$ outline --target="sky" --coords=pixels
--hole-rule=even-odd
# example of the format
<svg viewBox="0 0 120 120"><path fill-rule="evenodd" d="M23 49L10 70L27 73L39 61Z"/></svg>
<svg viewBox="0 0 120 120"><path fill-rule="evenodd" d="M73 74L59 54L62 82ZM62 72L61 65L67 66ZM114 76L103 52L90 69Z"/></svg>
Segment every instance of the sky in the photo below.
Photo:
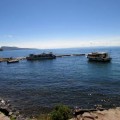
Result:
<svg viewBox="0 0 120 120"><path fill-rule="evenodd" d="M88 47L97 46L120 46L120 0L0 0L0 46L13 46L31 48L43 48L41 49L56 48Z"/></svg>

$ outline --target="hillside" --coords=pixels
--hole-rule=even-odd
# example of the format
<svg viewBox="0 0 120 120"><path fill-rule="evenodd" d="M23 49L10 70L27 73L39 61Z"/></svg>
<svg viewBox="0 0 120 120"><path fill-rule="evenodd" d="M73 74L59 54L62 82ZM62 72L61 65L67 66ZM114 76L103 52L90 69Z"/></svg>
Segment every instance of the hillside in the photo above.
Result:
<svg viewBox="0 0 120 120"><path fill-rule="evenodd" d="M15 47L5 46L1 46L0 50L28 50L33 48L23 48Z"/></svg>

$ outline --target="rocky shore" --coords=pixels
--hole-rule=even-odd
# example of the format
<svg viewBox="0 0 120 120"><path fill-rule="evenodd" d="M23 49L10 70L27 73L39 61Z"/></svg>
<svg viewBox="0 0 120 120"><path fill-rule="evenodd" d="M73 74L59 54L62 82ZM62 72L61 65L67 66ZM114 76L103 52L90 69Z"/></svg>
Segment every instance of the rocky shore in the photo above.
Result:
<svg viewBox="0 0 120 120"><path fill-rule="evenodd" d="M19 111L18 111L11 107L13 106L10 105L10 101L8 101L10 100L6 101L1 98L0 99L0 120L10 120L11 117L11 119L20 120L27 120L27 118L23 117L25 116L20 115Z"/></svg>
<svg viewBox="0 0 120 120"><path fill-rule="evenodd" d="M10 118L2 113L1 111L0 113L0 120L10 120Z"/></svg>
<svg viewBox="0 0 120 120"><path fill-rule="evenodd" d="M120 120L120 107L115 108L109 109L107 110L102 108L94 109L75 109L74 113L74 117L71 119L69 120ZM16 110L11 107L10 102L11 101L6 101L0 98L0 120L38 120L34 118L34 119L27 118L21 115L20 115L19 111ZM44 120L46 120L45 118Z"/></svg>
<svg viewBox="0 0 120 120"><path fill-rule="evenodd" d="M79 114L74 116L76 117L73 118L69 120L120 120L120 107L117 107L117 108L105 110L88 111L82 112Z"/></svg>

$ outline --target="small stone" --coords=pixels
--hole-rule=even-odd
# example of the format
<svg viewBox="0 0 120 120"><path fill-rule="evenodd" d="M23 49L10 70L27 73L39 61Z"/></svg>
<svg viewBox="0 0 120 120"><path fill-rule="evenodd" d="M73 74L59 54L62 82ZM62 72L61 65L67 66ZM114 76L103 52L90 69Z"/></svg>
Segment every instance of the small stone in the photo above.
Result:
<svg viewBox="0 0 120 120"><path fill-rule="evenodd" d="M87 116L91 116L91 114L87 112L86 112L81 116L85 116L83 117Z"/></svg>
<svg viewBox="0 0 120 120"><path fill-rule="evenodd" d="M13 113L11 112L9 112L10 117Z"/></svg>
<svg viewBox="0 0 120 120"><path fill-rule="evenodd" d="M5 102L2 98L1 103L5 105Z"/></svg>

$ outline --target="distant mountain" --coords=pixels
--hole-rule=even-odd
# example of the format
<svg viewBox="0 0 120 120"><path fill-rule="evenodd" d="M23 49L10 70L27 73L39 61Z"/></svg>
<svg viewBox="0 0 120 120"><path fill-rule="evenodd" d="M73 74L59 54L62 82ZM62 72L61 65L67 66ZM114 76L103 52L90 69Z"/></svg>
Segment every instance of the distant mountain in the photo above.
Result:
<svg viewBox="0 0 120 120"><path fill-rule="evenodd" d="M34 48L24 48L14 47L6 46L2 46L0 49L3 50L29 50Z"/></svg>
<svg viewBox="0 0 120 120"><path fill-rule="evenodd" d="M2 47L1 49L0 47L0 51L3 51Z"/></svg>

